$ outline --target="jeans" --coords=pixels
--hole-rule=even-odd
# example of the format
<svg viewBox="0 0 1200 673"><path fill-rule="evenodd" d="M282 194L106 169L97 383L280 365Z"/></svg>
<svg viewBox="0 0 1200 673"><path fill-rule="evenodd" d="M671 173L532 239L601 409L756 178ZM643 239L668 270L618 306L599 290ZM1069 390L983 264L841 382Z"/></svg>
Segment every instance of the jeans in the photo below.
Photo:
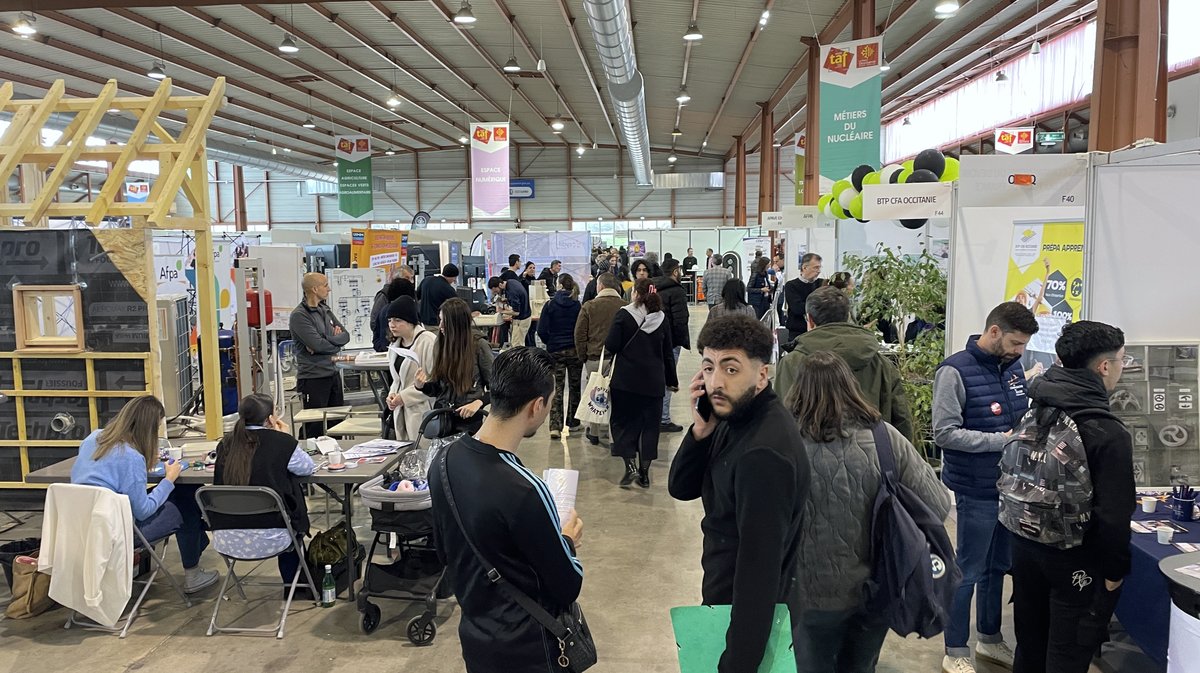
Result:
<svg viewBox="0 0 1200 673"><path fill-rule="evenodd" d="M1108 591L1095 558L1086 549L1056 550L1031 541L1013 538L1013 582L1014 624L1017 641L1013 673L1087 673L1093 656L1107 636L1108 624L1120 595L1120 589Z"/></svg>
<svg viewBox="0 0 1200 673"><path fill-rule="evenodd" d="M591 374L599 371L600 360L589 360L583 364L583 369L581 377L580 393L580 399L587 394L587 385ZM608 424L600 424L588 423L586 430L587 433L606 442L611 443L611 434ZM605 366L606 370L611 371L611 359L605 361Z"/></svg>
<svg viewBox="0 0 1200 673"><path fill-rule="evenodd" d="M970 651L967 645L970 634L971 605L973 596L976 600L976 627L979 643L1001 643L1004 637L1000 634L1004 576L1011 566L1010 533L998 521L999 497L979 498L956 493L957 531L957 561L962 573L962 581L954 597L949 620L944 635L947 656L968 658Z"/></svg>
<svg viewBox="0 0 1200 673"><path fill-rule="evenodd" d="M579 403L579 394L582 365L576 356L576 351L573 347L568 349L550 354L554 361L554 369L555 391L550 414L550 431L555 432L560 431L564 425L564 397L568 398L567 415L573 420L575 410Z"/></svg>
<svg viewBox="0 0 1200 673"><path fill-rule="evenodd" d="M208 545L209 541L195 498L195 494L199 487L195 485L176 485L173 491L160 509L145 520L135 523L149 542L153 543L174 533L179 549L183 568L188 569L198 566L201 554Z"/></svg>
<svg viewBox="0 0 1200 673"><path fill-rule="evenodd" d="M343 406L344 399L341 379L339 375L335 374L327 377L302 379L297 382L297 391L301 396L303 409L310 409ZM304 438L314 438L320 436L324 428L322 422L317 421L303 424L303 432Z"/></svg>
<svg viewBox="0 0 1200 673"><path fill-rule="evenodd" d="M889 629L886 624L877 622L858 609L844 611L807 610L802 612L794 636L798 667L798 673L874 673L881 649Z"/></svg>
<svg viewBox="0 0 1200 673"><path fill-rule="evenodd" d="M668 388L664 395L662 404L661 423L666 424L671 423L670 408L672 393ZM676 345L673 349L674 359L676 368L680 357L681 347Z"/></svg>

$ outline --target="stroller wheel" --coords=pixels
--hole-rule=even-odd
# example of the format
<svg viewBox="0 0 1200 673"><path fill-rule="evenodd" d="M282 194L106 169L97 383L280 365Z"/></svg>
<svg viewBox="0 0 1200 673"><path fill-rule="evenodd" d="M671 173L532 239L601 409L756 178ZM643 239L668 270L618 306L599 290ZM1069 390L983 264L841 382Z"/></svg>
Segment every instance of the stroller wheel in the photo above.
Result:
<svg viewBox="0 0 1200 673"><path fill-rule="evenodd" d="M363 607L360 619L360 627L363 633L368 635L374 632L380 624L381 618L381 611L379 607L372 603L366 602Z"/></svg>
<svg viewBox="0 0 1200 673"><path fill-rule="evenodd" d="M427 645L433 641L436 635L436 625L430 620L422 616L412 618L408 624L407 629L407 637L414 645Z"/></svg>

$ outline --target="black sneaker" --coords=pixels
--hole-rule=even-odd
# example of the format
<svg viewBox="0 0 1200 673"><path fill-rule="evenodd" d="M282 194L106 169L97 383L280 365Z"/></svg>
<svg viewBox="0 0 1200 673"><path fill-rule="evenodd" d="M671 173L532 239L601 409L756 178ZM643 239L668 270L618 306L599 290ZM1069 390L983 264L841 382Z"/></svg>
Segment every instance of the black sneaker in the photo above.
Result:
<svg viewBox="0 0 1200 673"><path fill-rule="evenodd" d="M600 442L600 438L587 432L586 437L590 444L594 445L598 445Z"/></svg>
<svg viewBox="0 0 1200 673"><path fill-rule="evenodd" d="M583 423L576 418L571 418L568 422L566 427L569 429L575 429L581 426Z"/></svg>
<svg viewBox="0 0 1200 673"><path fill-rule="evenodd" d="M683 431L683 427L673 422L660 423L660 432L672 433L679 432Z"/></svg>

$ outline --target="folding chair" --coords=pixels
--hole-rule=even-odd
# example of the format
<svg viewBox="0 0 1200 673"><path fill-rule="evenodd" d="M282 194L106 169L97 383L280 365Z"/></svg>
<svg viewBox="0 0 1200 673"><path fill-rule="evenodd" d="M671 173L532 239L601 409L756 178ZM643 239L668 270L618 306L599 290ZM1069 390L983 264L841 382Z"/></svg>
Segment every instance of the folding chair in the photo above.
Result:
<svg viewBox="0 0 1200 673"><path fill-rule="evenodd" d="M130 607L127 614L110 627L95 622L82 616L76 611L72 610L63 628L69 629L73 626L119 634L119 638L125 638L130 628L138 616L143 602L146 597L150 587L161 572L167 579L187 608L193 605L179 582L165 566L165 551L170 534L157 540L149 541L135 522L133 529L136 538L135 551L140 548L150 555L153 567L149 575L144 579L134 579L132 583L144 586ZM77 491L83 489L95 489L99 487L70 484L54 484L49 487L57 491ZM58 516L87 516L76 512L60 512Z"/></svg>
<svg viewBox="0 0 1200 673"><path fill-rule="evenodd" d="M289 516L279 495L270 488L254 486L227 486L203 486L197 490L196 499L204 519L214 534L214 548L226 563L227 572L223 579L206 635L211 636L217 632L274 633L277 639L283 639L286 620L302 572L313 597L319 595L305 559L305 551L302 538L292 528ZM288 588L281 615L276 625L265 628L218 626L219 609L228 592L234 588L246 600L243 586L266 586ZM217 531L240 529L286 529L290 544L268 555L253 557L242 557L216 543ZM238 561L256 563L251 573L266 561L289 551L295 551L299 557L299 565L289 585L284 581L252 581L237 577L235 567Z"/></svg>

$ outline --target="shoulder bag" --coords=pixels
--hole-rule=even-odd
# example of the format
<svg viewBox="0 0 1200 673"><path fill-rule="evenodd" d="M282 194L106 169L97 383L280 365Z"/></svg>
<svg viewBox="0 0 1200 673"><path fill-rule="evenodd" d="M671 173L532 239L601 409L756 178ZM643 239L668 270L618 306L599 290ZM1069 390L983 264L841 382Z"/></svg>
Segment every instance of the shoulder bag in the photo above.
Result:
<svg viewBox="0 0 1200 673"><path fill-rule="evenodd" d="M556 618L550 615L541 605L503 578L497 568L486 559L475 545L465 527L455 501L448 477L447 464L448 451L443 451L439 459L442 485L448 504L461 531L472 551L487 571L487 577L502 593L516 602L557 639L560 652L557 662L560 667L572 673L581 673L598 662L595 644L578 602L573 603L563 614Z"/></svg>

